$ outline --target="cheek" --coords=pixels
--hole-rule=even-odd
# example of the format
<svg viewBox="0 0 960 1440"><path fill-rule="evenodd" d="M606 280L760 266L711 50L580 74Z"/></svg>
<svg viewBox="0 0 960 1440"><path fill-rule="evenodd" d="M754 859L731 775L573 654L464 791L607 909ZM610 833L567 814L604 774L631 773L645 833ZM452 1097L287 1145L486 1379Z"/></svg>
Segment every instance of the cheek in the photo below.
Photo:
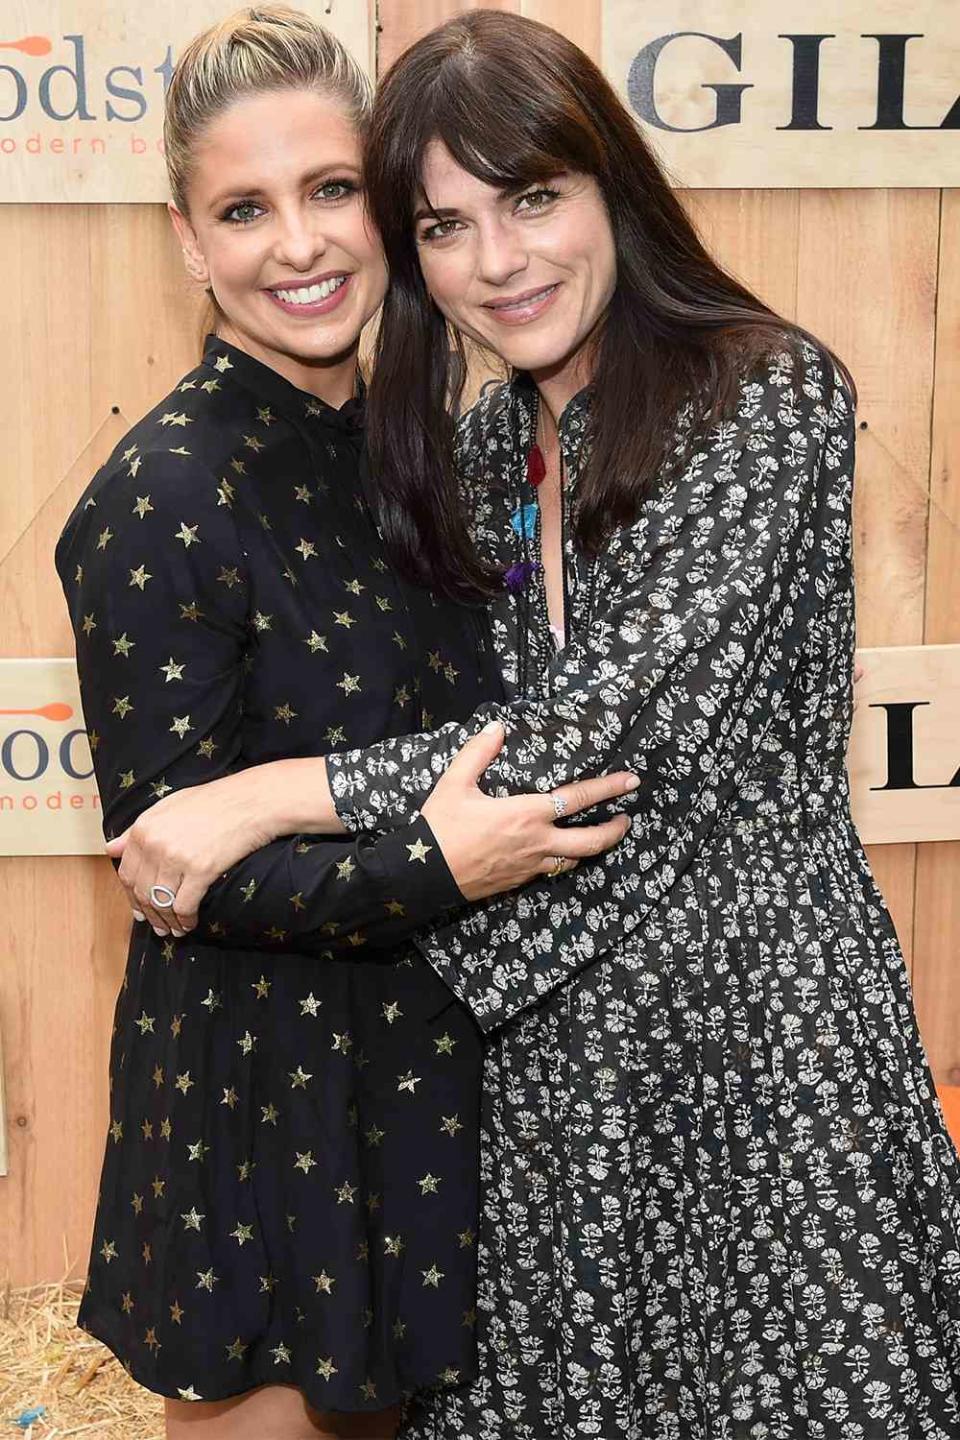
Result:
<svg viewBox="0 0 960 1440"><path fill-rule="evenodd" d="M464 304L470 268L462 255L458 257L452 252L445 253L425 248L420 250L420 263L424 281L432 299L445 316L454 320Z"/></svg>

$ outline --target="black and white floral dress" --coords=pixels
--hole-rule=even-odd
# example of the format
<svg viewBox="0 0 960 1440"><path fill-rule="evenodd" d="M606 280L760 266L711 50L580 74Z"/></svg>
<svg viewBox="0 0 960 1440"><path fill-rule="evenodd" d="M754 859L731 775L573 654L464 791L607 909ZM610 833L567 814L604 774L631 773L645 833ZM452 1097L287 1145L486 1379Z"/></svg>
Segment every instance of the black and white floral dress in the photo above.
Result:
<svg viewBox="0 0 960 1440"><path fill-rule="evenodd" d="M496 603L495 640L514 703L477 712L506 720L507 743L487 775L496 792L550 788L573 777L627 764L641 775L629 838L601 861L474 909L423 937L423 951L487 1031L482 1152L480 1378L468 1388L418 1397L402 1433L414 1440L953 1440L960 1432L960 1170L934 1095L895 933L850 819L845 753L850 725L854 614L851 556L852 405L828 358L808 348L802 374L785 354L742 383L736 412L698 437L684 463L591 567L567 539L568 644L552 655L542 580ZM463 465L479 543L504 569L522 560L517 531L535 399L522 380L488 393L462 427ZM408 820L467 732L454 725L331 759L339 812L353 829L395 827ZM573 399L559 425L572 502L582 462L588 395ZM528 631L525 687L517 669L521 633ZM677 447L690 429L686 414L677 417Z"/></svg>

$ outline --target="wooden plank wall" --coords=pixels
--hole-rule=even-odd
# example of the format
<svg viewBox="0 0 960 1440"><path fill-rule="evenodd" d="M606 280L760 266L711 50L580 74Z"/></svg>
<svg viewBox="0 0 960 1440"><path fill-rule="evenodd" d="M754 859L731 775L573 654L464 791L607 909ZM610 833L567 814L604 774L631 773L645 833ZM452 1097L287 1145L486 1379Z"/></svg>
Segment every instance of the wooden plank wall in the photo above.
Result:
<svg viewBox="0 0 960 1440"><path fill-rule="evenodd" d="M860 387L857 549L860 642L866 646L960 640L960 191L690 192L685 198L705 238L727 265L778 309L816 331L848 360ZM0 206L0 271L5 275L7 344L0 348L0 393L4 395L0 482L0 655L69 654L69 636L51 560L52 543L73 500L118 437L195 360L199 308L185 281L161 206ZM106 1067L111 1015L125 950L125 919L110 869L103 860L0 859L0 1011L7 1090L10 1175L0 1181L0 1279L22 1284L61 1275L66 1253L76 1272L84 1266L107 1113ZM911 963L921 1026L937 1078L960 1083L960 981L953 961L960 942L960 845L875 847L871 857ZM380 71L424 30L466 7L451 0L380 0ZM522 0L523 11L563 30L596 56L600 44L599 0ZM500 0L499 9L521 9L521 0Z"/></svg>

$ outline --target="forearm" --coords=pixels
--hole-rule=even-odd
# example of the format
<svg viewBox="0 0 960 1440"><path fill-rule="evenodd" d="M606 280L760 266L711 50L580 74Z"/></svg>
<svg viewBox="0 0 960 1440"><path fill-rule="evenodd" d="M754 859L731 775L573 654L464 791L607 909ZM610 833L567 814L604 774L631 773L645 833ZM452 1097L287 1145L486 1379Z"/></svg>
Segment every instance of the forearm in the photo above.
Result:
<svg viewBox="0 0 960 1440"><path fill-rule="evenodd" d="M264 831L274 837L305 834L344 834L345 827L336 812L328 783L326 762L322 756L283 759L248 768L227 778L222 783L236 789L236 798Z"/></svg>

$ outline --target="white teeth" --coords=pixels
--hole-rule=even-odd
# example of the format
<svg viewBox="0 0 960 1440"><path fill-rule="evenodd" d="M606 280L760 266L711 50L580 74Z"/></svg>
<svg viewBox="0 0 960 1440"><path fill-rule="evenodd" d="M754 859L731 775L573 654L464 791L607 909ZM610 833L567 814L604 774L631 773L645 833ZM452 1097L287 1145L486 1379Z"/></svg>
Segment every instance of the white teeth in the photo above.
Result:
<svg viewBox="0 0 960 1440"><path fill-rule="evenodd" d="M315 304L327 298L346 282L347 276L337 276L316 284L291 290L278 288L275 292L280 299L289 304L298 305Z"/></svg>

